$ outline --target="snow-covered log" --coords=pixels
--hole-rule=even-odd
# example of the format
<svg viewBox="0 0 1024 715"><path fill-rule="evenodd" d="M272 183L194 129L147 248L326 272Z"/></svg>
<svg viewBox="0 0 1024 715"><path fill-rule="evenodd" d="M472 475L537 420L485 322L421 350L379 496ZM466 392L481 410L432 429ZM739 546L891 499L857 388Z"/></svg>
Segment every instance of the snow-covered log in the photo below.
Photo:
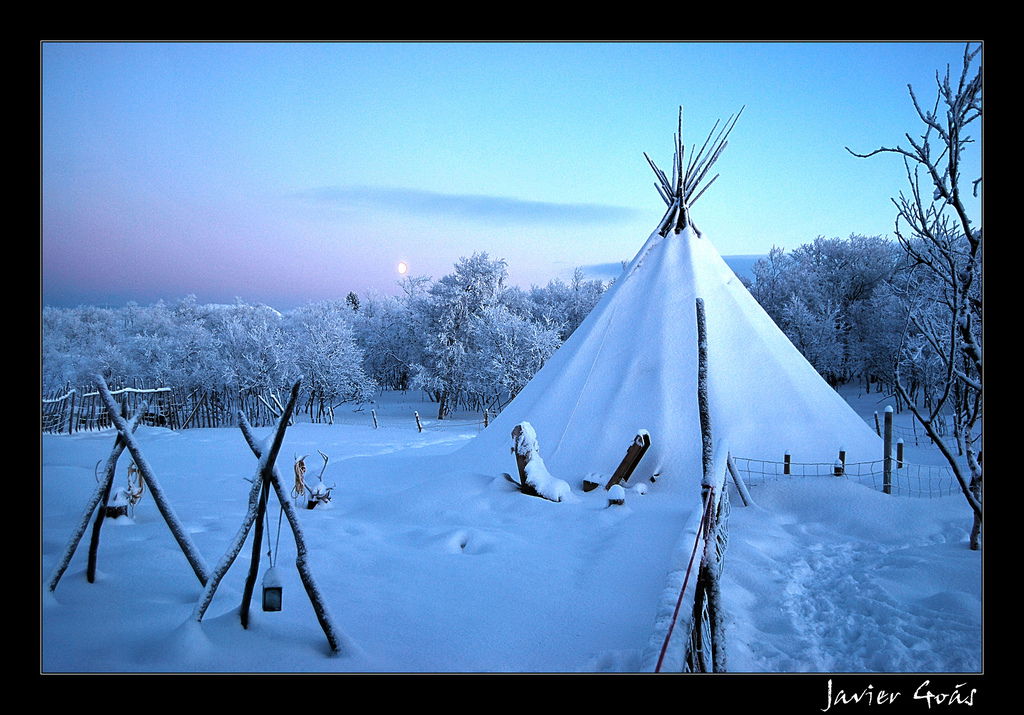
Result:
<svg viewBox="0 0 1024 715"><path fill-rule="evenodd" d="M537 496L559 503L572 492L568 483L551 475L541 457L538 439L533 426L528 422L521 422L512 430L513 444L512 450L516 457L520 480L520 488L523 493L533 496Z"/></svg>
<svg viewBox="0 0 1024 715"><path fill-rule="evenodd" d="M753 502L747 489L745 482L735 466L730 455L727 458L727 467L743 503L746 506L750 506Z"/></svg>

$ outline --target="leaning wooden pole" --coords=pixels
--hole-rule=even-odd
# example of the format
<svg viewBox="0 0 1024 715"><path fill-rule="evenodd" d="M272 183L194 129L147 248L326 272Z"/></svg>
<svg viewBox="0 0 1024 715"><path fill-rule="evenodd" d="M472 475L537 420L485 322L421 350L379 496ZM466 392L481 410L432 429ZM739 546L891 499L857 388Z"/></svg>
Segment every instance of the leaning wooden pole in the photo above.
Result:
<svg viewBox="0 0 1024 715"><path fill-rule="evenodd" d="M702 486L705 492L713 487L714 483L713 474L713 448L712 431L708 389L707 340L705 311L703 298L696 298L696 311L698 346L698 380L697 385L699 414L702 444L702 469L703 473Z"/></svg>
<svg viewBox="0 0 1024 715"><path fill-rule="evenodd" d="M113 424L124 441L162 516L201 584L205 585L208 579L208 567L192 541L187 531L176 515L145 457L134 438L125 419L120 416L117 405L101 374L96 376L100 395Z"/></svg>
<svg viewBox="0 0 1024 715"><path fill-rule="evenodd" d="M249 569L245 580L239 613L241 625L244 629L248 628L251 599L258 573L261 559L261 549L263 534L263 526L269 493L269 480L260 479L261 487L256 515Z"/></svg>
<svg viewBox="0 0 1024 715"><path fill-rule="evenodd" d="M106 514L106 508L109 502L109 498L116 470L116 461L105 475L104 481L105 487L100 503L97 508L92 531L88 553L86 577L89 583L94 583L97 565L100 536L102 527ZM137 410L136 414L141 416L147 412L149 404L144 404L142 410ZM127 407L125 403L122 407L122 417L127 417ZM119 442L123 445L123 440L118 436L115 445ZM138 423L138 418L133 422Z"/></svg>
<svg viewBox="0 0 1024 715"><path fill-rule="evenodd" d="M119 434L107 459L104 471L104 477L99 483L88 503L77 526L48 582L48 590L53 592L67 568L88 526L89 521L98 504L104 499L104 495L108 493L114 477L118 461L125 448L124 441ZM128 428L133 432L137 429L142 412L138 412L131 420Z"/></svg>
<svg viewBox="0 0 1024 715"><path fill-rule="evenodd" d="M249 496L247 513L228 550L211 573L208 581L193 611L192 617L196 622L201 622L220 583L242 548L250 530L258 515L258 506L265 484L260 480L255 478Z"/></svg>
<svg viewBox="0 0 1024 715"><path fill-rule="evenodd" d="M317 618L326 636L332 651L336 652L340 651L340 642L331 616L317 584L309 568L307 557L307 550L302 530L296 513L276 466L274 466L271 475L271 483L278 497L285 516L293 532L296 545L296 566ZM256 440L248 421L241 415L241 428L250 448L259 459L263 450Z"/></svg>
<svg viewBox="0 0 1024 715"><path fill-rule="evenodd" d="M743 479L736 467L730 454L727 458L727 467L743 503L744 506L749 506L753 503Z"/></svg>
<svg viewBox="0 0 1024 715"><path fill-rule="evenodd" d="M290 397L278 422L270 447L264 455L258 457L259 463L256 480L262 485L255 520L256 528L254 534L250 567L245 583L240 611L240 617L243 628L248 628L248 616L251 598L259 568L261 546L263 531L263 517L266 511L269 490L275 465L290 418L294 410L301 382L296 382L291 391ZM240 422L245 414L239 410Z"/></svg>
<svg viewBox="0 0 1024 715"><path fill-rule="evenodd" d="M696 298L698 350L698 404L702 438L702 502L710 518L705 533L704 552L698 574L698 590L702 585L706 596L711 639L712 665L713 672L724 672L725 666L724 632L721 603L720 576L720 566L718 562L717 541L718 511L720 496L715 493L716 479L714 472L714 450L710 409L708 377L708 349L704 299ZM695 627L700 628L699 614L695 614Z"/></svg>

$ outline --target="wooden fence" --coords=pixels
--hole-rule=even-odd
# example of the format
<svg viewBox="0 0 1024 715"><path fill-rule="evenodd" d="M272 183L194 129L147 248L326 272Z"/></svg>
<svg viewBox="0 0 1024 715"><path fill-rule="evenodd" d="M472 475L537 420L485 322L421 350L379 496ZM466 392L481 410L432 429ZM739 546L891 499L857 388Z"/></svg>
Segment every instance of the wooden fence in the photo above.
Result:
<svg viewBox="0 0 1024 715"><path fill-rule="evenodd" d="M142 423L151 426L160 426L178 430L193 427L216 427L237 426L239 410L251 416L249 421L255 426L272 425L283 410L277 393L252 390L246 391L220 390L190 390L168 387L143 388L123 387L110 392L115 399L126 405L131 414L146 405ZM44 396L41 402L41 430L47 433L75 433L81 431L108 429L111 425L109 416L97 391L67 387L61 392Z"/></svg>

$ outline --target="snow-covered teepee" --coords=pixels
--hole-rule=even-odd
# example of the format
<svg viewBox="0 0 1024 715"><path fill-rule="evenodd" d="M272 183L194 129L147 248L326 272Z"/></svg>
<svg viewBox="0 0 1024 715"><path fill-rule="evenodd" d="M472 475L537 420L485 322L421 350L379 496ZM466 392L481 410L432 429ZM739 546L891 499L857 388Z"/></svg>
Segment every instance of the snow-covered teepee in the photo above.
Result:
<svg viewBox="0 0 1024 715"><path fill-rule="evenodd" d="M649 432L651 445L635 472L636 482L659 473L666 486L672 482L696 493L702 475L702 444L697 395L698 361L696 298L703 298L707 317L708 393L714 441L724 440L733 456L779 461L787 451L795 461L834 463L841 448L846 450L848 463L882 458L882 441L820 376L768 316L690 218L691 207L717 176L707 178L739 116L731 117L716 134L717 124L700 150L686 155L682 137L682 109L671 180L648 158L658 178L657 187L668 208L657 228L582 324L490 426L465 448L485 463L510 472L510 432L521 421L532 423L549 473L576 487L587 474L611 475L639 429Z"/></svg>

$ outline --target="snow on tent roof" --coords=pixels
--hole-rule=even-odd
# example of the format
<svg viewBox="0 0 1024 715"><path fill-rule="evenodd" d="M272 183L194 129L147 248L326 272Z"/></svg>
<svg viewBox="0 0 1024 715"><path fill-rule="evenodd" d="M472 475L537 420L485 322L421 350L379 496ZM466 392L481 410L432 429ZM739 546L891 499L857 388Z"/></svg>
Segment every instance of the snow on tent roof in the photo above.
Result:
<svg viewBox="0 0 1024 715"><path fill-rule="evenodd" d="M672 181L649 160L659 179L659 190L669 209L624 272L574 333L485 431L463 449L498 472L509 470L510 432L517 423L528 420L536 430L542 455L551 474L577 485L587 473L612 474L638 430L650 432L651 446L634 475L638 482L655 474L697 495L701 477L701 436L697 404L697 354L696 297L704 299L708 337L708 383L713 440L725 440L733 456L780 461L788 451L795 462L834 462L841 447L847 448L847 462L880 460L883 442L811 366L756 301L689 217L692 204L716 177L706 180L709 168L722 151L737 117L730 119L712 142L710 135L701 151L686 161L679 131Z"/></svg>

